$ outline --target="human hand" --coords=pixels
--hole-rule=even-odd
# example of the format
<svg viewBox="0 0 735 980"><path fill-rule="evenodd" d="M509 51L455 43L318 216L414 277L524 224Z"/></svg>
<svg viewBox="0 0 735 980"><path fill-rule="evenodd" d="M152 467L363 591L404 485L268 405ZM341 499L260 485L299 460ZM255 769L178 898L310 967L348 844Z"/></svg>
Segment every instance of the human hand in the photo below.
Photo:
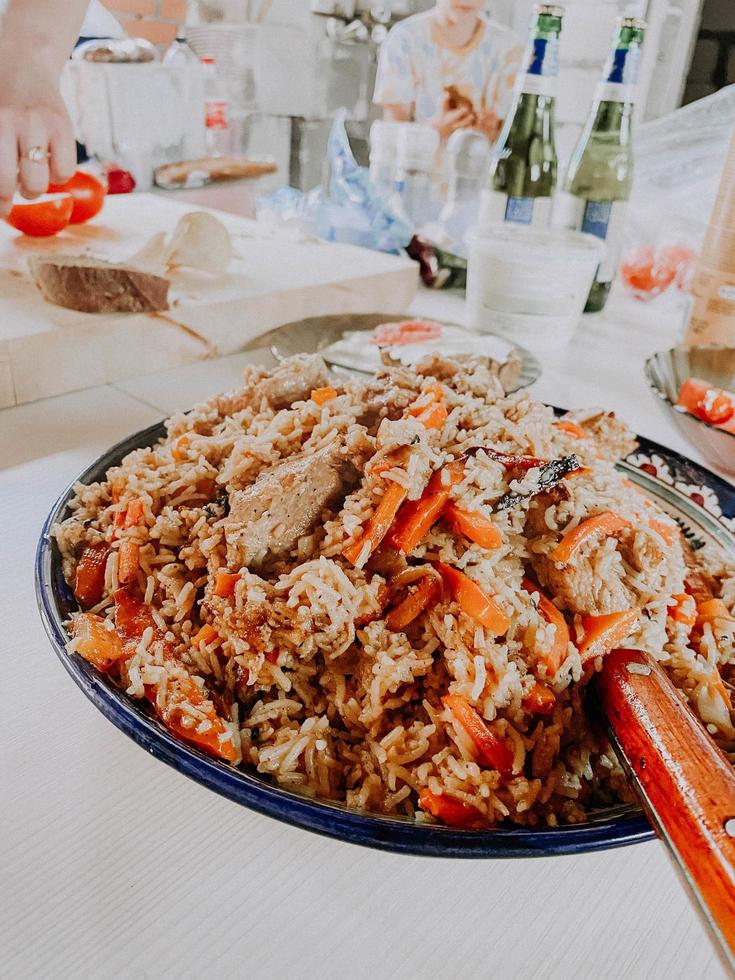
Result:
<svg viewBox="0 0 735 980"><path fill-rule="evenodd" d="M438 131L441 141L445 142L453 132L459 129L472 128L476 122L476 116L474 112L463 106L459 108L450 110L443 107L441 112L431 121L431 125Z"/></svg>
<svg viewBox="0 0 735 980"><path fill-rule="evenodd" d="M500 132L502 126L502 122L498 116L492 111L482 111L477 114L474 128L481 132L492 142L496 140Z"/></svg>
<svg viewBox="0 0 735 980"><path fill-rule="evenodd" d="M45 193L50 182L63 184L72 177L76 168L76 153L71 124L55 80L38 77L30 79L17 72L0 82L0 217L11 209L13 196L16 190L29 199Z"/></svg>

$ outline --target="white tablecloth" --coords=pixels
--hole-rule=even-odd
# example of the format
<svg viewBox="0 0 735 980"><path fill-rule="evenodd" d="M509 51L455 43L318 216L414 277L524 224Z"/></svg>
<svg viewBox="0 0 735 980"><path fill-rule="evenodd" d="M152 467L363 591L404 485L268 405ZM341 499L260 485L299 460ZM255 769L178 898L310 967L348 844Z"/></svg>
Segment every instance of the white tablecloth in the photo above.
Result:
<svg viewBox="0 0 735 980"><path fill-rule="evenodd" d="M33 556L39 528L55 497L86 464L119 438L235 383L247 356L239 355L109 387L98 388L0 412L0 620L3 626L2 742L0 749L0 976L11 978L351 978L647 978L719 978L724 974L659 842L589 855L531 860L470 861L411 858L365 850L292 829L226 801L154 760L106 721L75 687L51 651L37 614L33 592ZM584 322L571 349L544 360L544 375L534 389L539 397L563 406L602 405L617 410L638 432L696 456L656 407L642 377L643 356L672 342L677 326L661 309L637 311L625 304ZM464 306L454 297L422 292L415 311L461 321Z"/></svg>

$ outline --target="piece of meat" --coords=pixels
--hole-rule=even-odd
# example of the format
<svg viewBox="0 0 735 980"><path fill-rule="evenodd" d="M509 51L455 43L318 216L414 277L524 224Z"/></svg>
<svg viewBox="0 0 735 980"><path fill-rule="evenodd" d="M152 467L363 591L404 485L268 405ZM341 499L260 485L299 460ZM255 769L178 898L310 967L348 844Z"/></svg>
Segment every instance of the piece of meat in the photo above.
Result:
<svg viewBox="0 0 735 980"><path fill-rule="evenodd" d="M32 277L47 301L63 307L87 313L142 313L169 310L168 296L169 280L126 264L116 264L84 256L50 255L32 257L29 263Z"/></svg>
<svg viewBox="0 0 735 980"><path fill-rule="evenodd" d="M415 370L418 375L433 377L462 393L467 393L493 401L518 384L522 366L520 358L516 351L512 350L505 361L498 361L494 357L466 354L443 355L437 352L425 356L416 363Z"/></svg>
<svg viewBox="0 0 735 980"><path fill-rule="evenodd" d="M637 448L638 444L634 435L626 424L613 413L598 409L584 411L571 412L562 417L576 423L594 439L606 457L616 460L625 458Z"/></svg>
<svg viewBox="0 0 735 980"><path fill-rule="evenodd" d="M415 391L405 388L388 385L378 382L373 382L368 387L364 400L365 408L361 415L355 420L360 424L365 426L371 434L374 434L385 417L392 421L396 421L402 417L406 409L416 397Z"/></svg>
<svg viewBox="0 0 735 980"><path fill-rule="evenodd" d="M274 409L288 408L295 402L308 399L313 389L326 386L329 382L329 375L323 359L317 354L300 354L284 360L282 364L256 385L256 397L265 398Z"/></svg>
<svg viewBox="0 0 735 980"><path fill-rule="evenodd" d="M252 485L242 490L235 490L230 495L230 512L224 523L229 566L234 569L244 566L257 567L267 559L284 556L294 548L302 536L311 532L325 509L336 507L360 480L359 470L334 447L328 447L318 452L293 457L262 473Z"/></svg>
<svg viewBox="0 0 735 980"><path fill-rule="evenodd" d="M604 578L596 574L589 558L582 558L561 568L557 567L553 562L539 556L532 561L540 583L549 594L561 601L562 607L575 613L594 615L601 615L627 610L636 603L636 594L622 581L622 564L618 567L611 567Z"/></svg>

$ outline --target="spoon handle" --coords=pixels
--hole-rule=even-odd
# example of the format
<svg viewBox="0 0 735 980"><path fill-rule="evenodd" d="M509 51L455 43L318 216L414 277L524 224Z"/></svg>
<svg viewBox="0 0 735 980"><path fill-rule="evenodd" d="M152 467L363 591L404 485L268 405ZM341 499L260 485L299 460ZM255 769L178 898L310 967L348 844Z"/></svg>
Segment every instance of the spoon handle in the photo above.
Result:
<svg viewBox="0 0 735 980"><path fill-rule="evenodd" d="M610 736L652 822L666 844L730 970L735 972L735 772L698 722L660 666L650 656L640 651L618 649L605 656L597 682L599 697L609 725Z"/></svg>

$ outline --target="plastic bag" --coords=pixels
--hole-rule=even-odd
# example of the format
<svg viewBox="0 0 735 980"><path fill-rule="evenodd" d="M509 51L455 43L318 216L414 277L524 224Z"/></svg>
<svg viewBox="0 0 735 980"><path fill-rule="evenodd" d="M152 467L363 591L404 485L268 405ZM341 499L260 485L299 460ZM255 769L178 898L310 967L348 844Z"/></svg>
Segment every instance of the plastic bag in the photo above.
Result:
<svg viewBox="0 0 735 980"><path fill-rule="evenodd" d="M330 173L327 195L318 187L305 194L292 188L283 188L257 201L257 215L259 220L275 220L287 225L297 225L305 233L312 233L323 239L357 245L381 251L397 253L409 243L412 233L408 226L394 215L370 180L368 171L357 164L349 144L344 122L344 112L333 123L328 142L328 158Z"/></svg>
<svg viewBox="0 0 735 980"><path fill-rule="evenodd" d="M684 303L716 194L731 135L735 125L735 84L714 94L640 126L635 135L635 175L627 216L620 272L621 285L639 299L649 300L666 293L672 303Z"/></svg>

